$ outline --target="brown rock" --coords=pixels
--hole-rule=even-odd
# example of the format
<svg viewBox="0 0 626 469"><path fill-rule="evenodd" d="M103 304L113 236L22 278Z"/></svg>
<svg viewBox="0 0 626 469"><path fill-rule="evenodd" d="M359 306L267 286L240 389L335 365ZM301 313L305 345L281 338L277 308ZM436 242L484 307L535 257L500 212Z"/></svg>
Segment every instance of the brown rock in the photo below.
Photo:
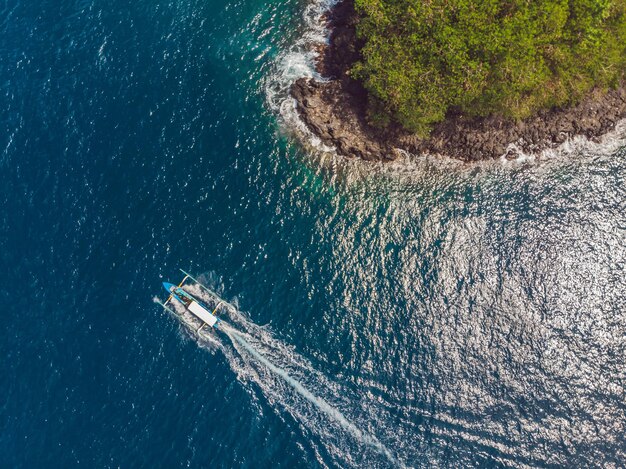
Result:
<svg viewBox="0 0 626 469"><path fill-rule="evenodd" d="M496 116L481 118L469 118L453 110L445 120L436 125L428 139L421 139L396 125L384 129L372 128L366 120L367 94L360 83L352 79L347 72L359 58L361 45L356 37L355 28L357 17L352 0L342 0L323 17L331 31L328 45L315 45L319 55L316 65L319 73L332 80L321 82L306 78L299 79L292 85L291 92L300 116L309 129L328 145L334 146L340 154L371 160L387 160L395 158L399 149L414 153L428 152L445 155L467 161L498 158L504 154L509 144L516 143L525 151L536 151L556 145L575 135L584 134L591 138L601 135L614 127L617 120L626 116L626 85L622 82L617 89L608 91L595 90L579 104L567 109L555 109L544 111L524 121L516 121ZM513 159L519 155L510 150L504 158Z"/></svg>

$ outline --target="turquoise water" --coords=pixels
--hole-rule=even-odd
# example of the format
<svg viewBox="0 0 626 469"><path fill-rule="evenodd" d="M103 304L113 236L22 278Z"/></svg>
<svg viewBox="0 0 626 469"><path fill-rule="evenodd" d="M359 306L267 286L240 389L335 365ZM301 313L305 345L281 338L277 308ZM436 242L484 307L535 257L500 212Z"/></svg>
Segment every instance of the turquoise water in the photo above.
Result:
<svg viewBox="0 0 626 469"><path fill-rule="evenodd" d="M136 1L9 0L1 5L0 54L0 169L0 266L4 274L0 374L0 466L7 467L313 467L620 466L625 464L626 310L626 149L617 134L602 145L579 143L540 161L499 162L470 167L420 157L383 168L346 160L299 145L291 130L296 123L285 90L296 77L312 73L306 47L321 34L314 19L322 7L302 1ZM224 333L198 340L181 321L152 301L162 294L161 280L179 280L178 266L195 273L238 308L225 319L262 359Z"/></svg>

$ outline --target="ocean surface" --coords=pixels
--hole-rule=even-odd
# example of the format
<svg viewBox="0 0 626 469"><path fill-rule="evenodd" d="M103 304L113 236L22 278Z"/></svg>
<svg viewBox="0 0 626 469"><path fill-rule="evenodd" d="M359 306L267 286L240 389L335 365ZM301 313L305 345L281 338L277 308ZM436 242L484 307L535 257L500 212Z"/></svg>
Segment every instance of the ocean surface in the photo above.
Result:
<svg viewBox="0 0 626 469"><path fill-rule="evenodd" d="M311 44L324 38L317 18L326 5L305 0L3 0L0 4L0 294L0 467L225 467L270 468L317 467L624 467L626 463L626 151L624 128L598 143L577 140L541 158L469 166L420 155L386 166L344 160L321 148L299 125L286 91L296 77L313 74ZM165 298L161 282L181 280L180 267L195 274L231 304L221 333L197 336L185 321L154 303Z"/></svg>

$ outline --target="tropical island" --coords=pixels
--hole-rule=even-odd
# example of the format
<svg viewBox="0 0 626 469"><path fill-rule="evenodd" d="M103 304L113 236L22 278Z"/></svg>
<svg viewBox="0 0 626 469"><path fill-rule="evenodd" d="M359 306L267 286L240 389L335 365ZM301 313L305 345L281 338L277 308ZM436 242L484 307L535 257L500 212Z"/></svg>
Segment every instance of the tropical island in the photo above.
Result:
<svg viewBox="0 0 626 469"><path fill-rule="evenodd" d="M341 154L372 160L394 159L400 151L442 154L467 161L503 157L515 157L517 152L535 152L558 145L578 134L596 138L611 130L626 114L626 0L387 0L344 0L332 8L324 18L330 30L329 43L320 47L317 68L324 81L301 78L290 89L300 116L311 131Z"/></svg>

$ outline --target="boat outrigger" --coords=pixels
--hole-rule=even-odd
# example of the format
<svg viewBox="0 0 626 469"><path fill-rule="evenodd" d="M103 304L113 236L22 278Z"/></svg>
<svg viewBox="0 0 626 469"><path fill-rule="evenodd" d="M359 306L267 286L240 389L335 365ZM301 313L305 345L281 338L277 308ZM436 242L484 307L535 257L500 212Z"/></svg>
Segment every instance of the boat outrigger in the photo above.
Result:
<svg viewBox="0 0 626 469"><path fill-rule="evenodd" d="M195 318L199 319L202 323L196 331L197 334L206 326L213 328L217 327L220 321L216 314L218 310L225 302L220 299L218 295L206 287L188 273L180 269L185 276L178 285L167 282L163 282L163 286L170 295L165 302L160 304L170 312L174 312L167 305L174 299L183 305ZM215 303L215 307L210 307L203 301L197 298L189 292L182 288L188 279L190 279L206 291Z"/></svg>

